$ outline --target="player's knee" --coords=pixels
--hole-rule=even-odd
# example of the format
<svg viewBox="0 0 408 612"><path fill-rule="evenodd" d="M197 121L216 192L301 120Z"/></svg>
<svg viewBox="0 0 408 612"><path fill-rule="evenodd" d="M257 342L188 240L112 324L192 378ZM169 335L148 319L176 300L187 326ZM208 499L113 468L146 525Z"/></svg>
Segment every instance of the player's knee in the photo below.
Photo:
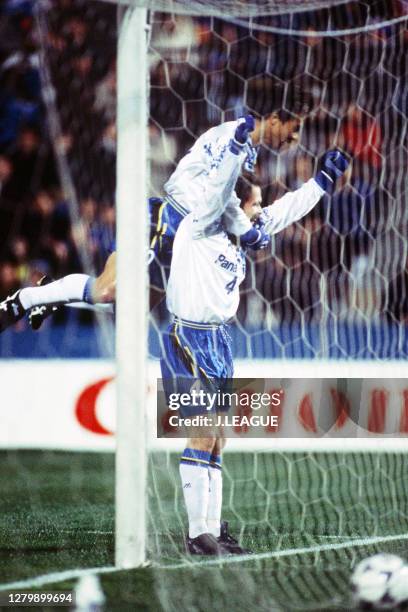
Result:
<svg viewBox="0 0 408 612"><path fill-rule="evenodd" d="M206 438L202 437L204 438L190 438L188 441L188 447L196 450L200 450L208 452L212 452L213 451L214 443L214 438Z"/></svg>

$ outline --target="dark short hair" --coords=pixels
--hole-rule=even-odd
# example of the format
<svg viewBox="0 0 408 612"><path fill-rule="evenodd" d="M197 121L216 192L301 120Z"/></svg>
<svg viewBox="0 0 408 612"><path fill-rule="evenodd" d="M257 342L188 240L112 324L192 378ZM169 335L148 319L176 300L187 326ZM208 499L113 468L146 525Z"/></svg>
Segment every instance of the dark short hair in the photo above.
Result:
<svg viewBox="0 0 408 612"><path fill-rule="evenodd" d="M296 117L303 117L309 114L313 110L316 105L312 93L307 89L291 83L283 84L265 75L256 79L252 79L248 87L246 94L246 106L249 112L259 117L264 117L276 113L281 122L285 122Z"/></svg>
<svg viewBox="0 0 408 612"><path fill-rule="evenodd" d="M236 184L235 191L240 201L240 207L243 207L250 197L252 193L253 186L257 186L260 187L260 183L254 175L244 174L239 176Z"/></svg>
<svg viewBox="0 0 408 612"><path fill-rule="evenodd" d="M299 117L305 117L313 111L316 105L313 95L308 89L302 88L298 85L288 85L286 88L283 104L283 108L278 110L277 114L280 120L284 122L288 120L294 116Z"/></svg>

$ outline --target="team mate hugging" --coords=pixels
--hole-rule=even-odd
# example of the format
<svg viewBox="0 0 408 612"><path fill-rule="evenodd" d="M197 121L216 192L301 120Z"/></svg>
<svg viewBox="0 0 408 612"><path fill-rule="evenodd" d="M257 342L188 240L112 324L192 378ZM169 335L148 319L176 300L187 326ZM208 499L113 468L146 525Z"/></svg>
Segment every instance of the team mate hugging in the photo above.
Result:
<svg viewBox="0 0 408 612"><path fill-rule="evenodd" d="M223 225L229 233L238 237L252 229L249 221L240 209L240 202L235 192L235 183L242 169L248 172L254 172L259 144L277 152L284 146L297 142L303 119L313 110L313 96L307 91L293 86L285 102L285 110L281 109L281 101L277 92L272 92L256 116L250 115L234 121L225 122L208 130L197 139L193 146L180 161L176 169L164 186L165 196L158 212L156 230L152 239L150 257L153 262L151 269L151 284L163 288L161 269L170 265L174 237L181 220L189 213L195 211L198 205L203 206L214 199L218 201L219 216L223 215ZM225 160L226 154L230 149L230 143L234 143L235 158L232 162L233 170L228 168ZM215 172L222 184L209 179ZM225 173L229 180L224 182Z"/></svg>
<svg viewBox="0 0 408 612"><path fill-rule="evenodd" d="M172 393L184 393L197 385L208 392L228 391L233 373L233 366L230 337L227 331L227 323L237 312L239 301L239 286L245 275L245 248L251 245L257 249L267 246L269 237L306 215L316 204L326 191L332 192L336 181L346 170L348 162L339 150L331 151L323 156L320 172L296 191L288 193L271 205L261 209L261 190L255 183L242 189L242 178L239 191L246 194L240 206L251 228L244 234L245 238L238 247L228 234L220 196L223 192L223 180L228 184L227 169L231 155L236 155L236 136L220 161L217 172L207 179L217 181L221 193L209 186L208 192L214 195L213 199L198 203L193 213L187 215L181 222L175 237L167 293L167 306L174 319L164 336L161 366L164 387L167 397ZM180 461L180 477L188 518L187 550L192 554L205 555L242 554L248 552L229 534L227 524L221 521L222 493L222 432L201 428L192 431ZM194 407L184 408L183 416L191 416L207 410L208 406Z"/></svg>
<svg viewBox="0 0 408 612"><path fill-rule="evenodd" d="M170 264L174 237L181 220L200 205L202 211L208 201L212 208L201 213L209 219L213 219L213 207L217 210L217 217L223 217L223 225L229 233L242 238L243 244L250 242L256 249L258 240L262 241L261 232L254 229L241 209L234 188L242 168L253 172L256 161L258 145L263 144L277 151L283 146L296 141L302 120L312 110L312 96L307 92L294 88L285 105L287 110L276 110L280 102L271 95L263 112L254 118L250 115L240 119L223 123L206 131L180 161L164 187L164 199L150 198L149 203L157 222L152 238L149 256L151 286L162 291L164 287ZM18 321L29 311L32 328L37 330L44 320L60 305L83 301L89 304L114 301L116 290L115 254L107 260L104 272L97 278L84 274L72 274L53 282L46 278L39 287L28 287L13 294L0 303L0 332Z"/></svg>

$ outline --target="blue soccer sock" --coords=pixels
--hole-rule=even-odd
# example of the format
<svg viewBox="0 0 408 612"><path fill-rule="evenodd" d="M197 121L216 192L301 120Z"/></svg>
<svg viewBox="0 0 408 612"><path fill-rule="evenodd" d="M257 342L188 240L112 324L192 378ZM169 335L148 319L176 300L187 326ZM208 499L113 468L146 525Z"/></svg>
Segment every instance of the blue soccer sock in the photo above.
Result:
<svg viewBox="0 0 408 612"><path fill-rule="evenodd" d="M194 538L204 533L208 533L207 517L209 498L209 472L208 468L210 460L210 452L190 448L186 448L181 457L179 470L182 483L183 493L188 517L189 529L189 537Z"/></svg>
<svg viewBox="0 0 408 612"><path fill-rule="evenodd" d="M221 456L212 454L210 458L210 462L208 470L209 474L209 500L207 514L207 525L209 533L218 538L220 535L221 515L222 507L222 473Z"/></svg>
<svg viewBox="0 0 408 612"><path fill-rule="evenodd" d="M94 304L94 301L92 296L93 290L94 285L96 280L94 277L89 276L84 287L83 294L83 301L90 304Z"/></svg>

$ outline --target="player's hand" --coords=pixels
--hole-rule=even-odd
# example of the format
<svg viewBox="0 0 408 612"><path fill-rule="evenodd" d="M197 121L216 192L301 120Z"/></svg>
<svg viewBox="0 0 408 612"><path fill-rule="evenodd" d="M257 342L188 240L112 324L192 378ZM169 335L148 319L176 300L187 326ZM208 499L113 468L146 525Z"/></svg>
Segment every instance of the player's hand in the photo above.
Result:
<svg viewBox="0 0 408 612"><path fill-rule="evenodd" d="M247 155L246 159L245 159L243 167L245 171L250 173L253 174L255 173L255 167L257 159L258 154L258 150L252 146L249 146Z"/></svg>
<svg viewBox="0 0 408 612"><path fill-rule="evenodd" d="M238 155L242 150L243 146L247 143L250 133L254 130L255 126L255 121L253 115L246 115L240 119L237 127L234 134L234 138L230 142L230 148L231 152Z"/></svg>
<svg viewBox="0 0 408 612"><path fill-rule="evenodd" d="M331 150L324 154L320 163L320 169L315 178L316 181L321 188L328 193L332 193L334 191L336 180L342 176L346 170L349 164L349 162L343 153L338 150Z"/></svg>
<svg viewBox="0 0 408 612"><path fill-rule="evenodd" d="M258 222L254 224L254 227L240 237L240 243L242 247L246 248L250 248L254 250L258 250L266 248L270 243L270 235L265 232L262 222L258 221Z"/></svg>

